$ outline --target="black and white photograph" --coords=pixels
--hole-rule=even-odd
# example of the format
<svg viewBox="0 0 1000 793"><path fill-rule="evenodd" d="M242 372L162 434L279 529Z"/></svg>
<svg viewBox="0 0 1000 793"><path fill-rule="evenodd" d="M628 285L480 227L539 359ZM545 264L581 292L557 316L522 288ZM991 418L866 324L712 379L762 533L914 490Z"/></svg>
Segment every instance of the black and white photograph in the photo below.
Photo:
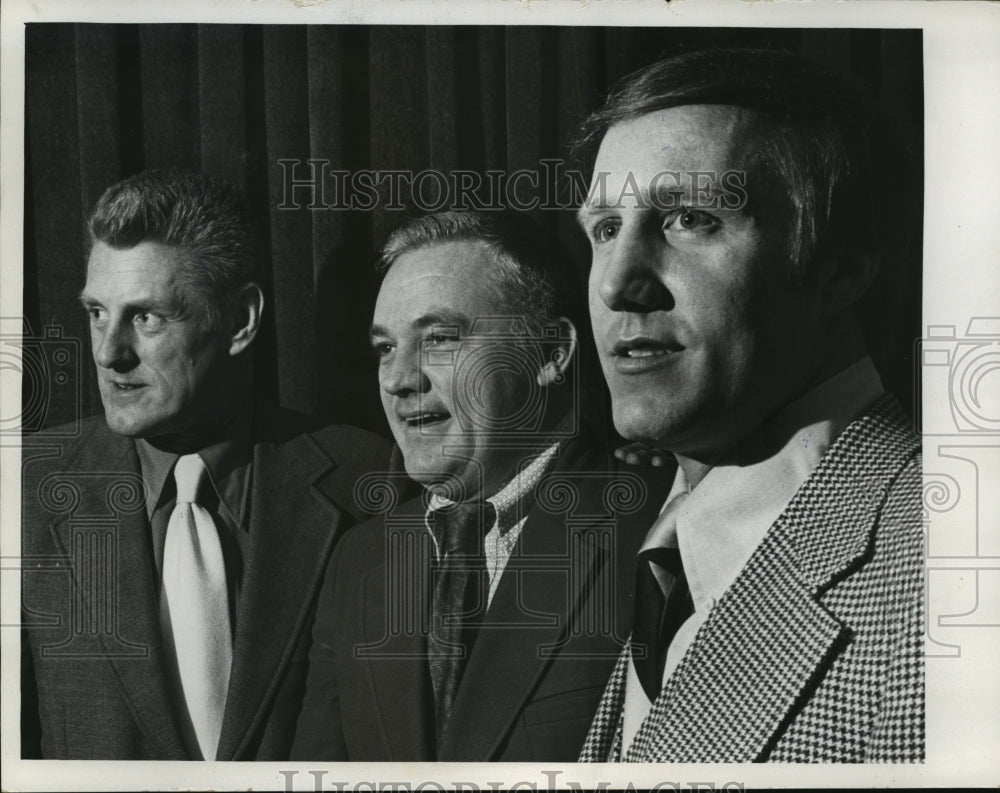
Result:
<svg viewBox="0 0 1000 793"><path fill-rule="evenodd" d="M1000 696L994 660L1000 647L1000 499L989 485L1000 469L1000 281L997 201L1000 59L989 43L1000 16L988 3L854 3L710 3L476 3L463 10L414 1L356 5L258 1L179 6L5 4L3 11L0 512L3 548L3 789L580 790L996 784Z"/></svg>

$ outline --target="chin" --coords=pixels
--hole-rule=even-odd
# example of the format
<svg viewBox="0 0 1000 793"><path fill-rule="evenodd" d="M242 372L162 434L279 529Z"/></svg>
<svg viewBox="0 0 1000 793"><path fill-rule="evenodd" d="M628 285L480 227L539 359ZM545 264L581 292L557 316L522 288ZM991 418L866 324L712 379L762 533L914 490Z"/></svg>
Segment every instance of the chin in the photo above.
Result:
<svg viewBox="0 0 1000 793"><path fill-rule="evenodd" d="M433 472L427 471L408 472L411 478L427 490L444 497L451 501L460 502L466 500L469 495L469 485L457 474L444 474L438 470Z"/></svg>
<svg viewBox="0 0 1000 793"><path fill-rule="evenodd" d="M116 411L109 411L105 410L105 418L109 428L113 433L127 437L134 438L142 438L147 436L154 428L142 421L122 414Z"/></svg>
<svg viewBox="0 0 1000 793"><path fill-rule="evenodd" d="M199 437L187 415L182 417L175 414L165 414L151 415L134 412L105 409L105 417L109 428L116 434L136 439L144 439L152 441L169 437L178 437L182 436Z"/></svg>
<svg viewBox="0 0 1000 793"><path fill-rule="evenodd" d="M408 464L405 466L406 472L410 479L425 487L430 486L443 480L440 471L433 471L417 466L412 466Z"/></svg>
<svg viewBox="0 0 1000 793"><path fill-rule="evenodd" d="M666 406L655 400L634 398L613 401L613 417L615 428L622 437L628 440L655 443L669 432L669 412Z"/></svg>
<svg viewBox="0 0 1000 793"><path fill-rule="evenodd" d="M483 483L477 479L475 467L458 470L451 470L441 467L431 469L422 469L412 473L408 472L409 476L427 489L439 493L450 500L459 502L468 500L483 491Z"/></svg>
<svg viewBox="0 0 1000 793"><path fill-rule="evenodd" d="M409 477L421 485L426 487L452 480L455 476L444 464L437 455L424 455L417 451L409 451L403 447L404 466Z"/></svg>

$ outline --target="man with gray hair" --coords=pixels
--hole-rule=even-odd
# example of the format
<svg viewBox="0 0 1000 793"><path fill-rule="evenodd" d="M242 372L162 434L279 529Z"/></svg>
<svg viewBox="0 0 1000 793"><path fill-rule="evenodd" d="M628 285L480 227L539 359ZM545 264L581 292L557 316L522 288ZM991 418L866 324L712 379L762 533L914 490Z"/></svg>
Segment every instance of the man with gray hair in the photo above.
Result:
<svg viewBox="0 0 1000 793"><path fill-rule="evenodd" d="M537 225L514 213L450 211L410 221L394 233L383 248L381 284L371 329L383 406L410 476L425 488L421 497L398 506L389 498L381 516L352 531L331 562L318 608L305 702L291 756L300 760L473 761L567 761L575 758L597 699L623 638L619 627L629 620L619 561L634 555L638 533L630 528L652 517L657 487L635 474L615 470L613 457L586 438L579 409L577 289L568 263Z"/></svg>
<svg viewBox="0 0 1000 793"><path fill-rule="evenodd" d="M252 397L250 350L259 329L264 303L253 273L253 255L245 213L232 187L221 181L188 172L151 170L108 187L89 216L90 254L80 302L90 318L90 336L105 415L84 421L78 435L63 443L42 434L25 439L23 509L22 753L26 757L66 759L135 759L279 760L287 757L302 694L312 609L326 561L339 534L360 516L353 498L354 482L367 470L385 470L390 444L375 435L347 427L316 428L305 417L258 403ZM32 567L31 559L69 559L66 565Z"/></svg>

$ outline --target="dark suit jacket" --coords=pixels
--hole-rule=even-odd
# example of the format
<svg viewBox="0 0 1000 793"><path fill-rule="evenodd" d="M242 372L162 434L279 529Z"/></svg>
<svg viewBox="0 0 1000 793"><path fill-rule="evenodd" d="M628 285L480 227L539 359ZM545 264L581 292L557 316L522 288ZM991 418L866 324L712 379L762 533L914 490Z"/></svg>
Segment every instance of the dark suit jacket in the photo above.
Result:
<svg viewBox="0 0 1000 793"><path fill-rule="evenodd" d="M579 440L568 443L536 491L537 495L467 662L447 728L437 751L425 647L429 557L428 533L424 525L425 499L419 498L353 530L335 553L320 597L306 696L292 752L293 759L392 761L574 761L605 683L630 625L634 555L663 501L673 471L617 470L611 456Z"/></svg>
<svg viewBox="0 0 1000 793"><path fill-rule="evenodd" d="M23 462L23 513L22 752L27 757L86 759L188 759L169 694L157 608L156 574L138 457L132 440L111 433L101 415L83 422L78 436L61 442L42 435L25 438ZM384 439L359 429L336 426L315 430L298 414L259 407L255 413L248 552L244 561L243 586L238 608L232 672L217 758L227 760L279 760L287 757L303 694L312 619L324 569L339 534L363 515L354 498L355 482L369 470L386 470L390 447Z"/></svg>
<svg viewBox="0 0 1000 793"><path fill-rule="evenodd" d="M612 676L580 757L582 761L689 762L911 762L924 758L923 574L924 562L919 441L892 396L886 395L842 433L769 531L733 585L718 602L657 699L623 759L621 755L621 722L627 664L626 651Z"/></svg>

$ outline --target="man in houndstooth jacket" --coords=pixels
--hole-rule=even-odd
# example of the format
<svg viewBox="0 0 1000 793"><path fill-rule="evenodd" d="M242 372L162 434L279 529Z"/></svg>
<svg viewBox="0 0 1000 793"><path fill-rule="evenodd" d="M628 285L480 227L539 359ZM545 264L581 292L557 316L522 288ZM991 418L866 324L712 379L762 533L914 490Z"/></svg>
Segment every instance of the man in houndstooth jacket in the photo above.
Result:
<svg viewBox="0 0 1000 793"><path fill-rule="evenodd" d="M920 761L924 753L923 622L923 553L919 442L894 397L885 392L868 352L877 336L866 307L885 278L892 223L880 184L900 185L906 174L866 98L847 80L787 53L713 49L660 61L628 78L584 125L578 147L593 167L592 186L578 218L592 245L589 308L619 433L673 452L679 464L673 489L642 547L637 563L636 627L609 681L581 753L581 761L690 762L753 761L813 762Z"/></svg>

